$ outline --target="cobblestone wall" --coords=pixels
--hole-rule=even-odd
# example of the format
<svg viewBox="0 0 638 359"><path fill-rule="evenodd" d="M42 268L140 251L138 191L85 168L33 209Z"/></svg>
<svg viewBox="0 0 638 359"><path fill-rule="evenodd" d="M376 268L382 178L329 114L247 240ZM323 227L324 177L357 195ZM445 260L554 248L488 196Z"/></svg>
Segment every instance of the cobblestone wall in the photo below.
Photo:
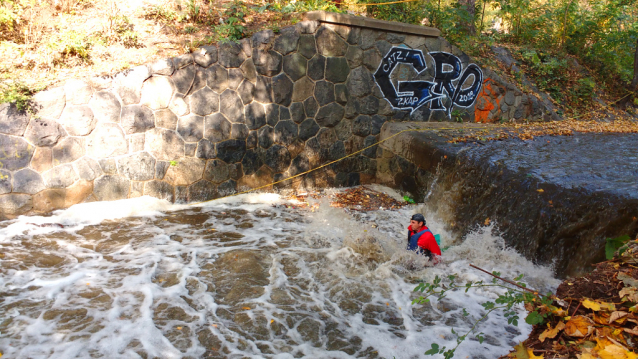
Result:
<svg viewBox="0 0 638 359"><path fill-rule="evenodd" d="M113 76L69 81L63 86L38 93L33 100L34 116L18 111L13 103L0 105L0 212L4 218L30 212L44 213L85 201L114 200L148 195L176 202L204 201L276 181L350 154L376 142L382 125L390 120L449 120L442 111L430 111L426 105L413 112L395 110L384 98L373 76L384 56L394 45L429 51L446 51L459 56L466 66L470 59L442 38L412 35L313 21L303 21L276 34L269 30L258 32L249 39L202 48L193 53L133 68ZM373 182L376 171L376 147L356 156L281 186L300 186L315 187L349 185ZM486 87L477 104L481 112L490 101L503 98L499 111L518 117L517 106L524 102L522 94L501 85ZM409 71L398 69L397 78L415 78ZM463 110L463 116L473 116L474 106Z"/></svg>

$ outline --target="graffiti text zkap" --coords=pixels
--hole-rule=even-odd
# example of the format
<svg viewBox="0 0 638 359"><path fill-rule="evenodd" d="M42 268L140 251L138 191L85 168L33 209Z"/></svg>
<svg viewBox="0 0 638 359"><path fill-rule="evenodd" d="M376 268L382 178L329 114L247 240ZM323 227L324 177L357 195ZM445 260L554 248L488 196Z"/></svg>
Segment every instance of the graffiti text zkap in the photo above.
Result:
<svg viewBox="0 0 638 359"><path fill-rule="evenodd" d="M422 50L393 47L385 56L374 75L377 84L386 98L394 108L415 110L429 102L431 110L445 110L449 116L454 105L464 108L470 107L476 99L482 86L483 74L479 67L474 64L469 64L462 72L462 63L459 58L451 54L443 52L434 52L428 53L434 61L434 75L433 82L420 80L412 81L399 81L396 88L391 79L391 75L396 66L400 63L410 64L419 74L428 69ZM443 101L446 96L451 100L449 105L446 109ZM471 84L463 89L463 86L471 77ZM456 86L452 83L458 80Z"/></svg>

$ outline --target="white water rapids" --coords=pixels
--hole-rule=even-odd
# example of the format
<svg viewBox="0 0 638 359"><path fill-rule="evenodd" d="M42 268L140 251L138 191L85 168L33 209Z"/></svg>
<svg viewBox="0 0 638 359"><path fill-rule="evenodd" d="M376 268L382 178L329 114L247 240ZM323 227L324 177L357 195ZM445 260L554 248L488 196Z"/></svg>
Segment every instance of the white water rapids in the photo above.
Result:
<svg viewBox="0 0 638 359"><path fill-rule="evenodd" d="M329 205L327 198L319 199L313 212L274 194L248 194L197 206L175 205L148 197L110 202L80 204L46 217L24 217L0 223L0 351L4 358L418 358L434 343L450 348L457 344L449 329L464 333L484 311L480 303L497 298L497 288L450 293L447 298L424 305L411 305L418 280L432 281L436 275L458 274L462 280L491 280L488 276L467 266L471 263L511 278L523 273L529 286L544 291L554 290L558 283L550 269L536 266L502 244L492 224L465 235L463 240L444 252L442 263L434 267L423 267L424 260L404 251L408 221L413 212L423 211L431 230L442 235L443 246L451 245L452 234L445 231L442 219L422 205L413 205L397 211L382 210L355 215ZM457 350L456 358L496 358L528 336L531 327L524 323L525 311L520 307L519 328L507 324L507 319L495 312L479 327L487 341L467 340ZM461 314L463 307L472 314L467 318Z"/></svg>

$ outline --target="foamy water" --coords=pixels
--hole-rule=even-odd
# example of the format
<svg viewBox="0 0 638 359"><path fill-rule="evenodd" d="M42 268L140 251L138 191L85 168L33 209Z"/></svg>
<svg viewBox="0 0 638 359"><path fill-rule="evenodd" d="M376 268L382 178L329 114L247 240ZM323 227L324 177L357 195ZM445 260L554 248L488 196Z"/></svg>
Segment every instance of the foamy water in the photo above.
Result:
<svg viewBox="0 0 638 359"><path fill-rule="evenodd" d="M274 194L249 194L196 206L174 205L150 197L77 205L48 217L21 217L15 221L0 222L0 292L0 351L6 358L302 358L420 358L433 342L452 348L457 343L449 328L465 333L484 311L480 303L495 299L499 292L495 288L449 294L448 298L425 305L411 305L418 280L456 274L463 280L489 280L488 276L470 268L469 263L513 277L523 273L529 286L546 292L558 284L549 269L537 267L505 247L492 226L481 227L444 253L444 262L430 268L424 259L405 252L406 228L412 213L422 210L433 233L441 233L444 247L455 237L434 213L418 205L395 211L379 211L353 215L330 205L324 197L313 212ZM518 328L507 324L507 319L494 312L479 328L487 335L484 343L469 339L457 349L457 358L492 358L507 353L510 347L525 339L531 328L522 322ZM468 319L460 315L464 307L472 314Z"/></svg>

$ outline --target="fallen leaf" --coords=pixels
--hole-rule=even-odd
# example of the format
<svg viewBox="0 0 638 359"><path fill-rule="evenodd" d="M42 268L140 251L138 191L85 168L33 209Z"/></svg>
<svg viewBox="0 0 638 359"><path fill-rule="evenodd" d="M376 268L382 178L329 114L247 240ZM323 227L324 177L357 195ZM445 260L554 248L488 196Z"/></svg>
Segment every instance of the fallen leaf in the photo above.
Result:
<svg viewBox="0 0 638 359"><path fill-rule="evenodd" d="M555 338L558 333L565 328L565 324L561 321L554 328L550 328L546 330L540 334L539 339L542 343L547 338Z"/></svg>
<svg viewBox="0 0 638 359"><path fill-rule="evenodd" d="M270 323L273 323L274 321L274 319L271 319Z"/></svg>
<svg viewBox="0 0 638 359"><path fill-rule="evenodd" d="M623 332L624 331L630 334L638 336L638 326L636 327L633 328L635 329L623 328Z"/></svg>
<svg viewBox="0 0 638 359"><path fill-rule="evenodd" d="M488 224L489 226L490 222L491 222L489 216L488 219L487 217L484 223L486 227Z"/></svg>
<svg viewBox="0 0 638 359"><path fill-rule="evenodd" d="M242 307L242 309L247 310L251 310L251 308L249 307Z"/></svg>
<svg viewBox="0 0 638 359"><path fill-rule="evenodd" d="M180 326L177 327L178 330L182 330L182 327Z"/></svg>
<svg viewBox="0 0 638 359"><path fill-rule="evenodd" d="M615 344L611 344L604 347L604 349L598 351L598 355L599 355L601 359L626 359L630 357L626 354L634 354L629 352L625 349L620 346ZM635 358L635 353L634 356Z"/></svg>
<svg viewBox="0 0 638 359"><path fill-rule="evenodd" d="M519 345L515 346L516 353L514 354L516 359L529 359L529 355L526 348L523 343L519 343Z"/></svg>
<svg viewBox="0 0 638 359"><path fill-rule="evenodd" d="M542 189L538 189L537 192L542 193L545 191Z"/></svg>
<svg viewBox="0 0 638 359"><path fill-rule="evenodd" d="M628 316L628 313L623 311L616 311L612 313L609 320L609 324L610 324L621 319L625 319L621 321L624 322L626 319L627 314Z"/></svg>
<svg viewBox="0 0 638 359"><path fill-rule="evenodd" d="M635 303L638 302L638 291L636 288L632 287L626 286L619 293L619 297L622 298L626 297L627 299L628 300Z"/></svg>
<svg viewBox="0 0 638 359"><path fill-rule="evenodd" d="M582 303L583 306L594 311L606 310L607 311L615 311L615 305L612 303L601 302L597 301L585 300Z"/></svg>
<svg viewBox="0 0 638 359"><path fill-rule="evenodd" d="M566 324L565 332L568 336L573 337L578 337L582 338L592 333L593 329L594 322L590 319L581 315L572 317Z"/></svg>
<svg viewBox="0 0 638 359"><path fill-rule="evenodd" d="M538 356L534 355L533 350L529 348L527 348L527 352L529 359L544 359L544 356L542 354Z"/></svg>

